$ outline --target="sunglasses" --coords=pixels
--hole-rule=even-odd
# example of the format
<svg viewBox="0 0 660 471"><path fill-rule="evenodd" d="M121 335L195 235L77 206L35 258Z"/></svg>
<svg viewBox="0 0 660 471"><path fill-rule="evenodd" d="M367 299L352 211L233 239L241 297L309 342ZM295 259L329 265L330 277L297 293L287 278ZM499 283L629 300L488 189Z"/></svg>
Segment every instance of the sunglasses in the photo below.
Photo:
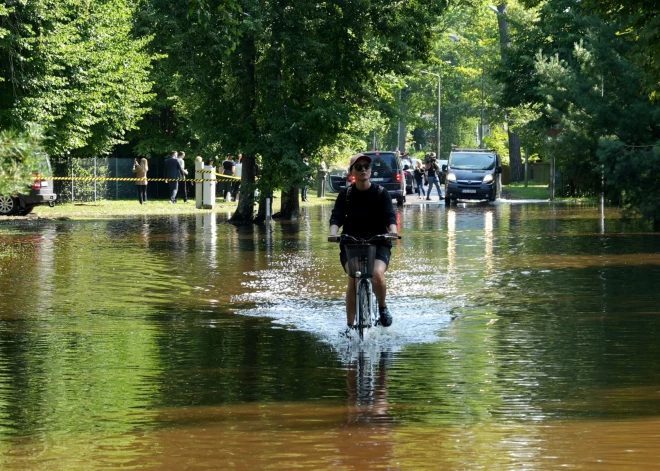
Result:
<svg viewBox="0 0 660 471"><path fill-rule="evenodd" d="M370 169L370 163L365 163L367 164L354 164L353 167L356 171L360 172L364 170L367 171Z"/></svg>

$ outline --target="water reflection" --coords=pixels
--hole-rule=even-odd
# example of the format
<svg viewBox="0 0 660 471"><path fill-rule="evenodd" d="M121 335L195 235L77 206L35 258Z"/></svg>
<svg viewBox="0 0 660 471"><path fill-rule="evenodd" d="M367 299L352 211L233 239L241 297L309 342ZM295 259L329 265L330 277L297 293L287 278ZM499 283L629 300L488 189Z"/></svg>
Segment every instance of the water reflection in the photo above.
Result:
<svg viewBox="0 0 660 471"><path fill-rule="evenodd" d="M216 269L218 266L217 258L218 254L217 239L217 220L216 213L205 213L195 215L196 227L196 238L201 247L196 253L197 256L204 259L207 263L199 262L203 265L207 265L211 269ZM232 253L232 248L230 243L226 253ZM231 236L226 240L231 241Z"/></svg>
<svg viewBox="0 0 660 471"><path fill-rule="evenodd" d="M329 207L304 208L300 222L236 228L221 214L0 225L0 463L3 469L95 469L109 466L162 469L276 468L329 469L555 469L559 467L653 469L658 463L660 359L656 294L660 288L659 235L636 223L608 217L606 232L597 207L530 205L464 205L453 207L418 205L397 210L404 238L395 246L388 276L395 325L378 331L365 345L342 339L344 276L335 245L326 243Z"/></svg>

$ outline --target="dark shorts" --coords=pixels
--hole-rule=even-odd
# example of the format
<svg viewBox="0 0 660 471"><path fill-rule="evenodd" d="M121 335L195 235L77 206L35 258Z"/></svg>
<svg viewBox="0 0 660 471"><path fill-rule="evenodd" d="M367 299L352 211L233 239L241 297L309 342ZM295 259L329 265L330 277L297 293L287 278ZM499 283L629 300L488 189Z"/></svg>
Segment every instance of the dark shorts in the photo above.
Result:
<svg viewBox="0 0 660 471"><path fill-rule="evenodd" d="M391 254L391 247L384 245L376 245L376 254L375 259L383 261L388 268L390 262ZM340 253L340 259L342 267L346 272L347 255L342 245Z"/></svg>

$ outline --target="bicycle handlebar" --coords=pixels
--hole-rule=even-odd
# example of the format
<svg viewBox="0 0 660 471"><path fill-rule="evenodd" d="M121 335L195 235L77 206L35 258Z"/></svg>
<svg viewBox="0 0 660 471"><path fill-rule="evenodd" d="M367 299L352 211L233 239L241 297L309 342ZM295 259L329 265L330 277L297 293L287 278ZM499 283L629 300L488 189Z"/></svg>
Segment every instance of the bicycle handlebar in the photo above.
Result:
<svg viewBox="0 0 660 471"><path fill-rule="evenodd" d="M401 239L401 236L399 235L394 236L389 234L383 234L377 235L367 238L357 238L353 236L346 234L342 234L334 236L328 236L328 242L339 242L349 240L355 242L359 244L367 244L375 241L386 240L396 240Z"/></svg>

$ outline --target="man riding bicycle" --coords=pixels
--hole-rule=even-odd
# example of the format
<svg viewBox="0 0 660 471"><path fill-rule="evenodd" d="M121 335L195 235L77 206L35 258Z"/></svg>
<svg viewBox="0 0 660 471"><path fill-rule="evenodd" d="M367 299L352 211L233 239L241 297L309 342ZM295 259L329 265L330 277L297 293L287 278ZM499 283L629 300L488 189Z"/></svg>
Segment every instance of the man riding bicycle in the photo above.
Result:
<svg viewBox="0 0 660 471"><path fill-rule="evenodd" d="M370 181L372 159L367 155L360 153L350 157L349 173L355 178L355 183L340 191L331 214L329 241L336 241L339 228L343 226L343 233L354 237L367 238L387 232L391 236L398 236L395 211L388 191ZM374 292L378 301L380 324L388 328L392 323L392 317L386 305L386 284L384 275L388 267L391 253L391 241L376 241L376 257L372 282ZM353 326L356 314L355 300L356 294L355 279L349 277L346 290L346 308L347 322L349 329ZM348 274L347 260L343 241L340 247L340 261L345 270Z"/></svg>

